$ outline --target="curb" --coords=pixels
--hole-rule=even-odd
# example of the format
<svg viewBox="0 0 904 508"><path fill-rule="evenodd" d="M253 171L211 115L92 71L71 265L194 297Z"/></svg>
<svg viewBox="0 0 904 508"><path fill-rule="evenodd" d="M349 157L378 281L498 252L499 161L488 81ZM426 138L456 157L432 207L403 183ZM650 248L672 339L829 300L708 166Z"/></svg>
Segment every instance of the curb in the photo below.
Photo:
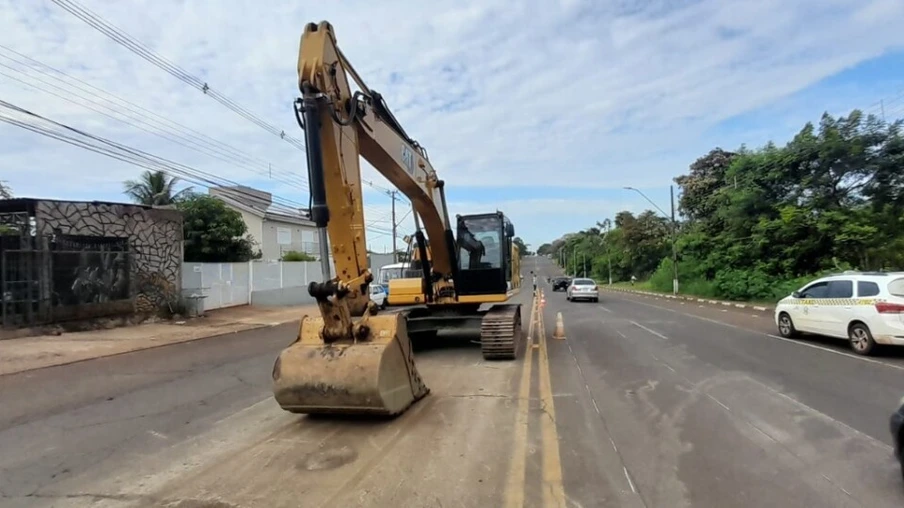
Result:
<svg viewBox="0 0 904 508"><path fill-rule="evenodd" d="M719 305L729 307L733 307L741 309L750 309L761 312L772 312L775 308L764 306L756 306L745 303L709 299L692 296L667 294L654 292L611 287L600 285L599 288L609 291L619 292L644 296L649 296L657 298L662 298L678 300L693 301L699 303L704 303L712 305Z"/></svg>
<svg viewBox="0 0 904 508"><path fill-rule="evenodd" d="M176 345L195 342L202 340L268 328L272 328L299 321L301 319L283 322L264 324L241 330L217 332L211 335L207 335L186 340L160 344L156 344L145 347L84 358L77 359L54 364L31 368L5 373L0 373L0 378L9 376L51 368L75 364L104 358L108 358L136 352L143 351Z"/></svg>

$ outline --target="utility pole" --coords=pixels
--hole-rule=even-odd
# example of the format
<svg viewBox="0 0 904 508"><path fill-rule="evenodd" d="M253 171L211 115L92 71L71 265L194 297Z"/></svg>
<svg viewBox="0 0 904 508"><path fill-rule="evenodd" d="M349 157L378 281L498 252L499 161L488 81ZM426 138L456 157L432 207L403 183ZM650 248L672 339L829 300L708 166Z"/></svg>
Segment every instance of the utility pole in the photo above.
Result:
<svg viewBox="0 0 904 508"><path fill-rule="evenodd" d="M607 218L604 222L606 228L606 232L603 236L603 241L606 245L606 250L608 269L608 283L611 287L612 283L612 272L611 259L610 242L607 241L608 234L611 232L611 220Z"/></svg>
<svg viewBox="0 0 904 508"><path fill-rule="evenodd" d="M397 236L396 209L396 196L398 192L397 190L390 191L391 202L392 209L391 207L392 236L393 263L398 263Z"/></svg>
<svg viewBox="0 0 904 508"><path fill-rule="evenodd" d="M629 190L633 190L642 196L664 216L671 221L671 239L673 255L672 254L673 268L673 294L678 294L679 287L678 278L677 249L677 223L675 219L674 190L673 185L670 185L671 217L667 214L654 202L641 191L633 187L627 186L623 188Z"/></svg>
<svg viewBox="0 0 904 508"><path fill-rule="evenodd" d="M576 247L577 246L573 247L573 276L577 276L576 268L577 270L576 251Z"/></svg>
<svg viewBox="0 0 904 508"><path fill-rule="evenodd" d="M675 215L674 186L670 185L671 216L672 228L672 240L673 262L673 294L677 295L679 291L678 268L677 243L677 224Z"/></svg>

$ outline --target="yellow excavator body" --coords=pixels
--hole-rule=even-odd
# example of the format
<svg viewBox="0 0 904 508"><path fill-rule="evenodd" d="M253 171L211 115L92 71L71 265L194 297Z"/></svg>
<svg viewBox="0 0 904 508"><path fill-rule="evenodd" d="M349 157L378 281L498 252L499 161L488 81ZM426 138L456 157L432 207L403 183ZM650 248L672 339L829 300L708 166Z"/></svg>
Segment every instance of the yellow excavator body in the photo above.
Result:
<svg viewBox="0 0 904 508"><path fill-rule="evenodd" d="M524 348L519 305L506 303L514 278L510 247L515 231L502 212L457 217L458 242L455 238L446 203L443 181L438 179L423 147L407 135L377 92L369 89L339 49L330 23L307 24L301 39L298 64L299 87L303 95L295 103L296 120L304 132L311 197L311 219L317 227L323 282L311 282L307 291L316 300L320 316L304 316L296 340L279 354L272 369L272 389L275 400L284 410L296 413L321 413L398 415L430 392L414 363L410 334L436 337L436 330L453 315L468 323L479 322L483 355L488 359L515 359ZM370 297L369 285L374 279L367 266L360 158L364 158L411 201L417 230L415 236L424 274L420 284L427 305L418 308L418 315L406 311L381 314ZM481 302L502 302L480 312ZM352 93L348 78L354 79L359 91ZM467 263L459 257L459 251L467 252ZM337 275L331 278L331 258ZM431 249L428 255L426 238L430 239Z"/></svg>
<svg viewBox="0 0 904 508"><path fill-rule="evenodd" d="M399 278L390 280L388 284L388 301L389 305L397 306L414 305L425 303L425 298L423 288L422 278L407 277L409 278Z"/></svg>
<svg viewBox="0 0 904 508"><path fill-rule="evenodd" d="M406 277L391 279L388 283L388 304L395 306L418 305L426 302L424 291L422 276L414 277L410 276ZM405 243L408 244L408 257L411 261L411 264L420 267L420 269L416 268L410 271L420 270L421 272L424 265L420 261L420 254L419 249L414 248L414 238L406 235L404 239ZM427 261L432 261L429 244L426 248Z"/></svg>

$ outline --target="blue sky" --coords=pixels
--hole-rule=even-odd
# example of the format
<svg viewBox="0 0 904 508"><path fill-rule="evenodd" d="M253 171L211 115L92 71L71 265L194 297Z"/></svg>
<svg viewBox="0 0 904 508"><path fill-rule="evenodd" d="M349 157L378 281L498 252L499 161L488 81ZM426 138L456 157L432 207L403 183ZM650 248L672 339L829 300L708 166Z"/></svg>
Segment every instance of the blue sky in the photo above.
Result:
<svg viewBox="0 0 904 508"><path fill-rule="evenodd" d="M470 213L501 209L512 218L518 234L534 247L628 209L637 213L649 207L642 197L622 187L636 186L667 211L671 180L712 147L759 146L769 140L783 142L824 111L844 115L854 107L877 113L882 99L888 119L904 115L904 3L899 0L760 0L755 3L725 0L586 0L464 1L444 6L413 1L320 3L274 0L262 11L251 0L132 1L79 0L81 4L265 120L300 138L289 106L295 97L295 64L299 34L307 22L327 19L334 25L340 46L370 86L380 91L409 134L425 145L441 178L445 179L452 213ZM273 192L284 204L307 204L305 154L121 47L50 1L0 0L0 89L3 99L67 124L234 181ZM121 182L142 169L1 123L0 177L19 195L77 199L123 200ZM250 159L218 158L164 138L146 116L103 109L113 103L107 92L211 138ZM389 246L389 198L367 186L364 200L370 247L379 251ZM27 67L9 48L98 88L101 99L73 87L73 80ZM366 163L364 177L385 189L391 186ZM409 215L399 227L405 233L414 227ZM0 109L0 117L23 119Z"/></svg>

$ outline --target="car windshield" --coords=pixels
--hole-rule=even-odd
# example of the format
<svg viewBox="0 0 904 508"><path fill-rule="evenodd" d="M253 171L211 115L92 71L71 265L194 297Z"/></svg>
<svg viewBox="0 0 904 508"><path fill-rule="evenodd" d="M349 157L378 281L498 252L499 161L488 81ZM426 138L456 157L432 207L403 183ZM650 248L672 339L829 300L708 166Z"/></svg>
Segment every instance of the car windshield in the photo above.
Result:
<svg viewBox="0 0 904 508"><path fill-rule="evenodd" d="M576 286L592 286L596 284L593 280L589 279L575 279L573 283Z"/></svg>

